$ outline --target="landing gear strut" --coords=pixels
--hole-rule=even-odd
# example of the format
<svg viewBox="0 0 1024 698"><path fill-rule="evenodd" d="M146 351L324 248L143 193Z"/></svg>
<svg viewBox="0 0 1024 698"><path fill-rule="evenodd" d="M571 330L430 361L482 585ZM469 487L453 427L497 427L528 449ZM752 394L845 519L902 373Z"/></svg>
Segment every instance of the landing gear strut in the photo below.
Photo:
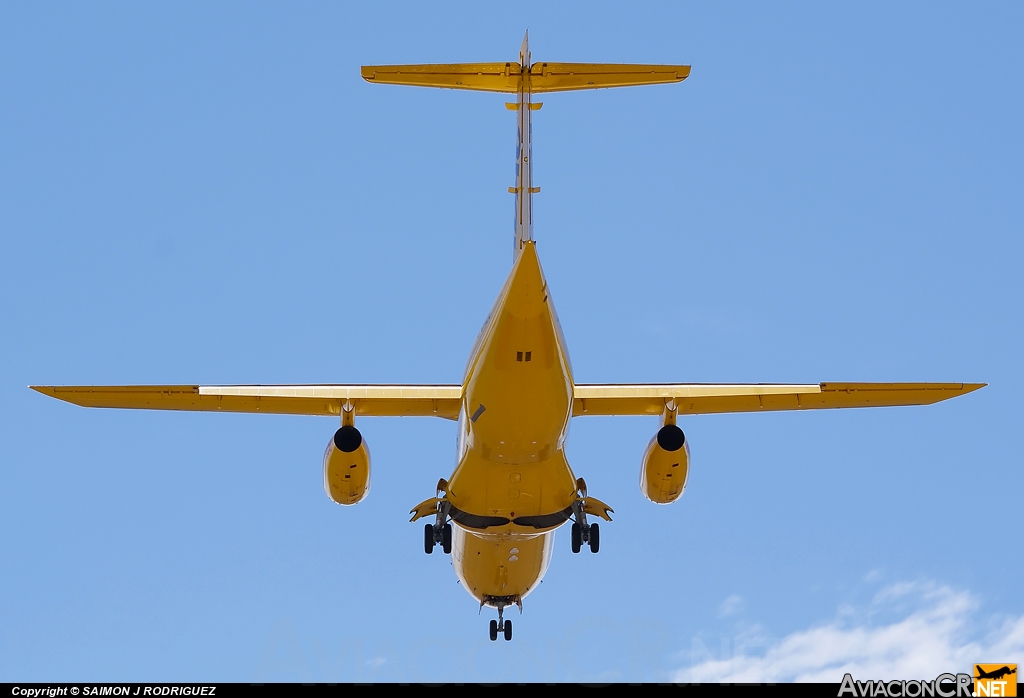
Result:
<svg viewBox="0 0 1024 698"><path fill-rule="evenodd" d="M587 496L586 484L583 478L578 478L577 483L579 498L572 503L572 509L574 522L571 527L571 544L573 553L579 553L584 543L588 544L592 553L598 553L600 544L600 534L599 523L588 524L584 507L584 501Z"/></svg>
<svg viewBox="0 0 1024 698"><path fill-rule="evenodd" d="M489 637L492 642L497 639L499 632L504 634L504 639L509 642L512 638L512 621L503 619L503 614L504 604L498 604L498 614L499 616L497 620L491 620L489 624Z"/></svg>
<svg viewBox="0 0 1024 698"><path fill-rule="evenodd" d="M424 549L426 554L431 554L435 545L440 544L445 554L450 554L452 546L452 525L447 521L451 506L448 501L441 501L438 506L435 523L424 525ZM443 478L438 483L438 495L446 491L447 483Z"/></svg>

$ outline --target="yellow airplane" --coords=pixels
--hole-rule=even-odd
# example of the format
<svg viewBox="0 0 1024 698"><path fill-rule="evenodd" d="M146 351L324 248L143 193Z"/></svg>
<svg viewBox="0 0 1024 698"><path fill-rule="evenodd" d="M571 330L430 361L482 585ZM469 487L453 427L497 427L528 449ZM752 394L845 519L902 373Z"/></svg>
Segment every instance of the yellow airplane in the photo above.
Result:
<svg viewBox="0 0 1024 698"><path fill-rule="evenodd" d="M570 418L589 415L653 415L662 423L641 457L640 490L650 500L661 505L676 501L685 490L689 469L689 446L677 422L678 415L929 404L974 391L985 384L936 383L703 384L578 385L574 382L568 354L532 235L532 195L540 190L532 182L531 114L541 107L531 96L549 92L682 82L690 74L689 66L532 63L526 37L517 62L441 65L363 66L361 75L367 82L499 92L515 95L516 101L505 105L517 113L518 139L515 193L515 229L513 267L472 349L461 385L31 386L39 392L80 406L340 416L340 427L329 442L323 459L324 487L332 501L349 506L366 498L370 482L370 452L354 422L357 416L433 416L458 421L457 462L453 474L438 482L436 494L412 508L412 520L433 517L424 529L425 553L439 545L450 556L459 581L480 605L496 608L498 618L489 622L489 639L512 638L512 622L503 618L503 610L522 601L539 584L551 559L555 530L571 520L571 548L577 554L585 544L596 554L600 544L600 525L587 517L610 521L611 507L589 494L583 478L577 478L565 457L564 443Z"/></svg>

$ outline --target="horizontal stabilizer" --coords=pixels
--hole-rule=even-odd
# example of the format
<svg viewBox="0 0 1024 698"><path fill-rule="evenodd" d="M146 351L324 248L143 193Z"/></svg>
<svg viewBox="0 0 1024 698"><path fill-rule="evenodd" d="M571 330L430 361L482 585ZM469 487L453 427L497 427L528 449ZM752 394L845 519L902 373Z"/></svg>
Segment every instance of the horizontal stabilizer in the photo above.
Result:
<svg viewBox="0 0 1024 698"><path fill-rule="evenodd" d="M689 76L690 66L663 65L568 63L535 63L524 72L519 64L512 62L499 63L442 64L363 66L361 70L362 77L369 82L377 83L512 93L518 93L522 80L523 90L534 94L563 91L673 83L680 82Z"/></svg>
<svg viewBox="0 0 1024 698"><path fill-rule="evenodd" d="M340 415L343 404L350 402L359 416L436 416L454 420L458 418L461 400L461 385L284 385L218 386L167 385L163 386L30 386L45 395L86 407L312 415Z"/></svg>
<svg viewBox="0 0 1024 698"><path fill-rule="evenodd" d="M676 83L681 82L689 76L691 66L666 65L612 64L556 63L543 62L532 64L530 80L532 93L540 93L618 87Z"/></svg>
<svg viewBox="0 0 1024 698"><path fill-rule="evenodd" d="M669 401L674 401L678 414L702 414L913 405L931 404L977 390L986 384L938 383L822 383L818 384L668 384L626 385L574 385L573 416L592 415L661 415Z"/></svg>
<svg viewBox="0 0 1024 698"><path fill-rule="evenodd" d="M512 62L498 63L444 64L400 65L376 66L362 66L361 73L364 80L375 83L512 93L517 93L521 69L519 64Z"/></svg>

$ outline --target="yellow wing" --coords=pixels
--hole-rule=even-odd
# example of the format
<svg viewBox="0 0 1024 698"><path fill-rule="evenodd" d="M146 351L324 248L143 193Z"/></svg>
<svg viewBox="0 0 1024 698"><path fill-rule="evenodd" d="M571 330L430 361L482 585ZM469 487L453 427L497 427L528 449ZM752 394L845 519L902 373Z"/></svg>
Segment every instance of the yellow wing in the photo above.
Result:
<svg viewBox="0 0 1024 698"><path fill-rule="evenodd" d="M436 416L454 420L458 418L462 389L459 385L332 385L220 386L165 385L161 386L29 386L40 393L81 406L117 408L311 415L339 415L344 404L351 401L357 415L376 416Z"/></svg>
<svg viewBox="0 0 1024 698"><path fill-rule="evenodd" d="M822 383L818 384L693 384L575 385L573 415L661 415L668 402L674 400L679 414L701 414L912 405L931 404L977 390L987 384L939 383Z"/></svg>
<svg viewBox="0 0 1024 698"><path fill-rule="evenodd" d="M79 406L116 408L338 416L345 402L351 402L359 416L435 416L457 420L463 388L457 385L328 385L224 386L158 385L154 386L29 386L38 392ZM825 383L801 385L771 384L681 384L575 385L573 415L660 415L669 401L674 400L679 414L699 414L931 404L976 390L987 384L940 383Z"/></svg>
<svg viewBox="0 0 1024 698"><path fill-rule="evenodd" d="M528 84L523 88L534 94L562 91L673 83L680 82L689 76L690 66L669 65L561 63L533 63L527 74ZM361 75L368 82L377 83L511 93L518 92L523 75L521 66L514 62L498 63L438 64L371 66L362 66Z"/></svg>

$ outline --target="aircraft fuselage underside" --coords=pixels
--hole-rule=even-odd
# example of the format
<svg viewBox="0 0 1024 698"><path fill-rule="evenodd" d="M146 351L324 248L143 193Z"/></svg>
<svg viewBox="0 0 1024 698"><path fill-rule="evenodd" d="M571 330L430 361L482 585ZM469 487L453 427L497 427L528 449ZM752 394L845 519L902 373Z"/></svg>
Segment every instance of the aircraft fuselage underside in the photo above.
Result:
<svg viewBox="0 0 1024 698"><path fill-rule="evenodd" d="M540 265L534 241L525 244L475 345L466 372L459 424L458 464L447 485L447 499L456 529L452 547L453 566L465 589L481 603L496 605L495 599L522 599L537 585L547 567L552 549L553 530L571 518L573 504L579 497L576 479L564 454L563 445L572 411L573 389L571 369L554 307Z"/></svg>

